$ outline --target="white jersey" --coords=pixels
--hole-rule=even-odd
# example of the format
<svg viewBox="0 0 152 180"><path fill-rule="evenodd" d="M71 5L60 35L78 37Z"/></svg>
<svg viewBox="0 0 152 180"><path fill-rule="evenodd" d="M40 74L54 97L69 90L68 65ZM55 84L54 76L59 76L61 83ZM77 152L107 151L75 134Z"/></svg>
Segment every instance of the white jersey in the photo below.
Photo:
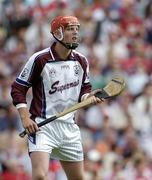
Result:
<svg viewBox="0 0 152 180"><path fill-rule="evenodd" d="M89 82L89 66L86 58L75 50L71 51L70 56L65 60L60 59L54 49L55 42L51 47L47 48L32 55L25 65L22 71L15 81L12 86L12 92L11 92L13 100L14 105L18 107L24 106L26 103L26 94L29 88L32 87L33 97L30 108L31 118L35 119L36 117L47 118L57 114L79 102L81 100L81 96L91 91L91 86ZM74 111L60 118L73 123L74 115Z"/></svg>

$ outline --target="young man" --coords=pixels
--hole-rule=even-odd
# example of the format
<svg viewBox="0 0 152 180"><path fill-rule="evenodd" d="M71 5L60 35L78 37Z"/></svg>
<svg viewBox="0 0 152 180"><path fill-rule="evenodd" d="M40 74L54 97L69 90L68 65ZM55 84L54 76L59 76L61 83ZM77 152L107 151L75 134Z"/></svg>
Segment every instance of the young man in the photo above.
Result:
<svg viewBox="0 0 152 180"><path fill-rule="evenodd" d="M68 114L40 128L36 124L56 114L93 95L91 92L91 86L89 82L89 68L87 60L83 55L74 50L79 45L79 22L77 18L72 16L57 16L51 23L51 32L56 41L50 47L36 53L29 58L22 71L13 84L11 93L14 104L18 110L24 127L29 136L28 146L32 164L32 176L33 180L46 180L47 178L48 169L50 154L54 157L57 157L60 161L63 168L69 180L83 180L83 153L79 128L75 123L74 112ZM30 114L27 109L26 94L30 87L32 87L33 97L30 108ZM102 101L94 96L94 103L99 103Z"/></svg>

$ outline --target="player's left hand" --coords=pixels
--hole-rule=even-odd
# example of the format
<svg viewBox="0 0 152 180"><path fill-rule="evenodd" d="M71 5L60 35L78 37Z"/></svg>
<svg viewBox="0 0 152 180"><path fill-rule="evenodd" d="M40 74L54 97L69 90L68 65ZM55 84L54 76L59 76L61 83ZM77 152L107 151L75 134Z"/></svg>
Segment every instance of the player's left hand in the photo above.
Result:
<svg viewBox="0 0 152 180"><path fill-rule="evenodd" d="M100 103L104 101L104 99L102 97L101 99L95 96L96 93L98 93L102 92L102 89L97 89L95 90L94 90L89 94L87 98L92 97L93 97L93 101L95 105L96 104Z"/></svg>
<svg viewBox="0 0 152 180"><path fill-rule="evenodd" d="M91 97L92 97L93 104L97 104L102 102L105 100L103 98L101 99L95 96L96 93L99 93L103 91L101 89L97 89L95 90L94 90L91 92L85 95L84 94L83 100L85 100Z"/></svg>

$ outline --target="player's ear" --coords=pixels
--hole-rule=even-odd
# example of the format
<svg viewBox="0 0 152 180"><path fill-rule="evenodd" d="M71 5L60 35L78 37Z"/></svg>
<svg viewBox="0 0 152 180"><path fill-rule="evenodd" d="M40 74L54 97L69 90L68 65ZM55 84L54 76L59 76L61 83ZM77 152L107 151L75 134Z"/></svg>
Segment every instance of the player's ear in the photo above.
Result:
<svg viewBox="0 0 152 180"><path fill-rule="evenodd" d="M56 38L59 40L62 40L63 38L63 33L62 28L57 29L54 33L53 31L53 34L55 37Z"/></svg>

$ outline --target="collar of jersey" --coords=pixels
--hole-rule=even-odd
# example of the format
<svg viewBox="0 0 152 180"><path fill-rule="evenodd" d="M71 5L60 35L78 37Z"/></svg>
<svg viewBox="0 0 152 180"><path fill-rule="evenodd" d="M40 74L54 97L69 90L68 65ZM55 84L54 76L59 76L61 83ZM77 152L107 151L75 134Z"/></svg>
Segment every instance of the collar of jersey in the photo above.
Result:
<svg viewBox="0 0 152 180"><path fill-rule="evenodd" d="M56 42L55 42L51 45L50 50L50 52L52 56L52 59L55 61L63 61L70 60L74 60L74 56L72 50L71 52L67 58L68 59L64 59L60 58L58 54L55 50L55 48Z"/></svg>

